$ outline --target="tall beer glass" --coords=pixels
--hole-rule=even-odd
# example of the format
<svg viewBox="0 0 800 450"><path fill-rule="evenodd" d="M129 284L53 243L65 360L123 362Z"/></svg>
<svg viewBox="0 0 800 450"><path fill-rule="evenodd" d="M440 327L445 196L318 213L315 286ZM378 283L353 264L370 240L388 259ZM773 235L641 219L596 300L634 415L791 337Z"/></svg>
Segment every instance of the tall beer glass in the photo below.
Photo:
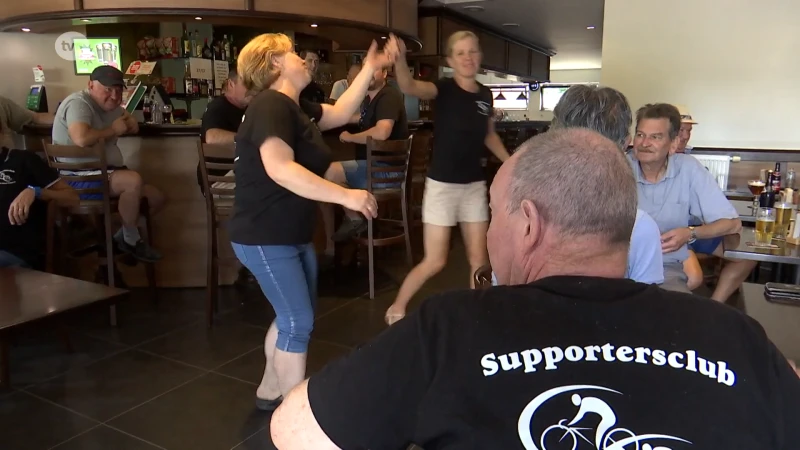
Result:
<svg viewBox="0 0 800 450"><path fill-rule="evenodd" d="M775 231L776 217L776 212L775 208L759 208L756 215L755 244L761 246L770 246Z"/></svg>

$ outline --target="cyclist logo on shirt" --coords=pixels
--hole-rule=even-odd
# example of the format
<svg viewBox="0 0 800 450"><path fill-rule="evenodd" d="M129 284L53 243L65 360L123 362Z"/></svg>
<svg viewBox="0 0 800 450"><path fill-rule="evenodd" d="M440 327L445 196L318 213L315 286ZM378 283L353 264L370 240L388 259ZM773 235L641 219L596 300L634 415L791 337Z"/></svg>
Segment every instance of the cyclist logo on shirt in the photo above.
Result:
<svg viewBox="0 0 800 450"><path fill-rule="evenodd" d="M476 106L477 104L479 114L483 115L484 116L488 116L491 108L490 104L484 101L476 101Z"/></svg>
<svg viewBox="0 0 800 450"><path fill-rule="evenodd" d="M612 394L622 395L621 392L599 386L585 385L573 385L551 389L534 398L523 410L518 422L518 430L521 441L526 450L555 450L559 449L574 450L590 449L601 450L676 450L685 448L692 443L682 438L668 435L649 433L639 435L629 429L618 426L616 414L609 403L598 397L608 397ZM563 418L545 428L541 433L532 431L532 422L542 406L552 400L564 402L568 394L570 403L578 409L573 419ZM677 444L681 447L664 446Z"/></svg>
<svg viewBox="0 0 800 450"><path fill-rule="evenodd" d="M14 184L15 182L13 177L11 176L16 173L15 172L15 171L11 169L8 169L4 170L0 170L0 184Z"/></svg>

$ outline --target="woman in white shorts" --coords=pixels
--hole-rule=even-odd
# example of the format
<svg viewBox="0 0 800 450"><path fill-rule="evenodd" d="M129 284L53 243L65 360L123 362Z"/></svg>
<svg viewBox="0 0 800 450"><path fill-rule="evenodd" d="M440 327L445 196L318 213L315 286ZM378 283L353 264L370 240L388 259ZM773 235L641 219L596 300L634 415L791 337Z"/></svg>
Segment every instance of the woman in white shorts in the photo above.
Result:
<svg viewBox="0 0 800 450"><path fill-rule="evenodd" d="M434 83L414 80L405 59L406 50L404 42L392 35L385 49L395 60L397 81L403 93L425 100L436 99L433 151L424 193L422 217L424 225L424 258L406 277L393 304L387 311L385 319L389 325L404 317L408 303L425 282L443 269L448 257L451 228L459 224L466 248L471 270L467 275L472 285L472 273L487 262L486 240L489 218L487 190L484 171L481 162L486 147L503 162L510 157L494 128L492 109L493 99L491 91L476 80L482 57L478 39L473 32L461 31L453 34L448 40L447 59L449 65L454 71L454 77L441 79Z"/></svg>

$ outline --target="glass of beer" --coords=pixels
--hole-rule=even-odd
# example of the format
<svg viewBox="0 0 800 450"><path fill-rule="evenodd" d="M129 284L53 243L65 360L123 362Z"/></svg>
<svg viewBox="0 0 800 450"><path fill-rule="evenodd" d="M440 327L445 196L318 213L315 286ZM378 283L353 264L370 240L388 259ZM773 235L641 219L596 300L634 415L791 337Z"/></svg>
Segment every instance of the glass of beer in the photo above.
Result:
<svg viewBox="0 0 800 450"><path fill-rule="evenodd" d="M773 235L775 231L776 219L776 208L758 208L756 214L755 243L760 246L769 246L772 241Z"/></svg>
<svg viewBox="0 0 800 450"><path fill-rule="evenodd" d="M793 204L786 202L775 204L776 215L775 230L775 237L781 239L785 239L791 219L792 219L794 208Z"/></svg>
<svg viewBox="0 0 800 450"><path fill-rule="evenodd" d="M759 198L760 194L764 192L766 184L764 180L748 180L748 187L750 191L754 196L753 205L753 211L755 212L759 206Z"/></svg>

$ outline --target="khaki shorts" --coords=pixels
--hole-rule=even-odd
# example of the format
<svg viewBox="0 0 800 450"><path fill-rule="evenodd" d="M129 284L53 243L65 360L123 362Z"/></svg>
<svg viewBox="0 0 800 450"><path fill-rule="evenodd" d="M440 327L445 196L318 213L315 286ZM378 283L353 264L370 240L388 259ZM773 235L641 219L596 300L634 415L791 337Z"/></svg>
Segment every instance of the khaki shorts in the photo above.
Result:
<svg viewBox="0 0 800 450"><path fill-rule="evenodd" d="M465 184L446 183L426 178L422 209L422 219L423 223L440 226L453 226L463 222L489 222L487 189L486 183L482 181Z"/></svg>

